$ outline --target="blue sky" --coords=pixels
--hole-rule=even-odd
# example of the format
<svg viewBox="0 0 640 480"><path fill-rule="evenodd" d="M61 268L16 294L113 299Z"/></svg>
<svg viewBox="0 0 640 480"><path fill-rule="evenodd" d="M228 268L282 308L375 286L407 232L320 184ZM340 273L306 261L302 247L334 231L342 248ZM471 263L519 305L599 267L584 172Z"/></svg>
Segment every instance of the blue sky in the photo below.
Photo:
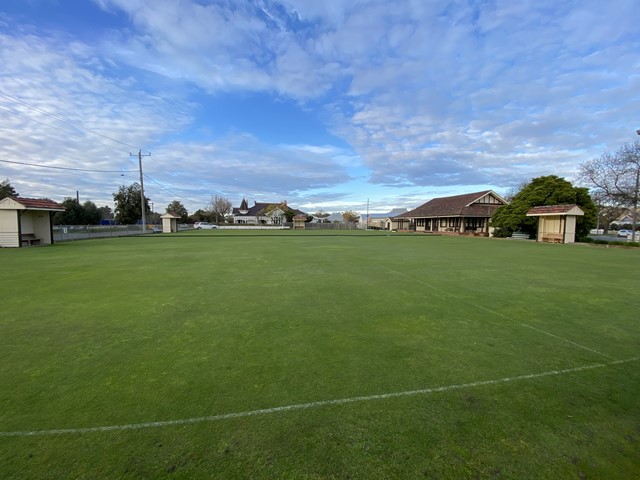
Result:
<svg viewBox="0 0 640 480"><path fill-rule="evenodd" d="M173 200L180 200L190 212L206 206L213 194L228 197L236 207L242 198L257 202L287 200L289 204L308 212L356 210L382 213L398 207L412 208L432 198L492 188L501 194L537 176L555 174L575 182L578 164L637 139L635 130L640 127L640 11L633 0L595 1L536 1L310 0L4 0L0 6L0 179L8 178L21 195L62 200L79 192L81 199L112 206L112 192L137 180L137 148L152 154L144 158L145 192L160 213Z"/></svg>

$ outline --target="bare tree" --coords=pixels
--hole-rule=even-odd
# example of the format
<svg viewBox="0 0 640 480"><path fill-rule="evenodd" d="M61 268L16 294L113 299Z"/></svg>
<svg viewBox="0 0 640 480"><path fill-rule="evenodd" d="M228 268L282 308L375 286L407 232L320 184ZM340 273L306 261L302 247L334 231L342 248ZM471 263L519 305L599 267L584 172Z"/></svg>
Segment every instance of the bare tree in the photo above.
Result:
<svg viewBox="0 0 640 480"><path fill-rule="evenodd" d="M217 195L212 196L208 208L210 212L216 223L223 222L228 214L232 213L232 204L230 200L221 196Z"/></svg>
<svg viewBox="0 0 640 480"><path fill-rule="evenodd" d="M360 220L360 215L354 211L347 211L342 213L342 217L344 222L348 224L351 223L356 223Z"/></svg>
<svg viewBox="0 0 640 480"><path fill-rule="evenodd" d="M511 202L516 195L526 187L530 183L527 181L521 181L518 185L514 185L512 186L505 192L504 197L508 202Z"/></svg>
<svg viewBox="0 0 640 480"><path fill-rule="evenodd" d="M640 142L626 144L613 154L605 153L599 157L586 162L580 165L580 178L594 187L594 195L603 200L610 206L631 208L633 212L633 228L635 229L637 222L637 210L640 191Z"/></svg>
<svg viewBox="0 0 640 480"><path fill-rule="evenodd" d="M620 204L615 202L599 191L596 191L591 194L594 203L598 210L597 225L597 229L602 229L605 236L608 232L610 224L623 214L628 209Z"/></svg>

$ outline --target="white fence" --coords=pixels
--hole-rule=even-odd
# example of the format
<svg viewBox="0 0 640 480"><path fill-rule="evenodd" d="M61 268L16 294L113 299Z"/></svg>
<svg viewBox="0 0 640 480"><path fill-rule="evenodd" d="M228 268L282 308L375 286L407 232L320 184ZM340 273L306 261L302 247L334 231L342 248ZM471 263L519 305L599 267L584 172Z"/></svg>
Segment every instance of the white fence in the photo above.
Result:
<svg viewBox="0 0 640 480"><path fill-rule="evenodd" d="M81 226L73 225L69 226L57 225L53 227L53 234L54 242L59 242L75 240L98 238L115 237L138 235L143 234L142 225L93 225ZM147 225L147 229L144 233L150 234L154 233L154 228L161 230L161 225ZM193 225L178 225L178 231L192 229Z"/></svg>

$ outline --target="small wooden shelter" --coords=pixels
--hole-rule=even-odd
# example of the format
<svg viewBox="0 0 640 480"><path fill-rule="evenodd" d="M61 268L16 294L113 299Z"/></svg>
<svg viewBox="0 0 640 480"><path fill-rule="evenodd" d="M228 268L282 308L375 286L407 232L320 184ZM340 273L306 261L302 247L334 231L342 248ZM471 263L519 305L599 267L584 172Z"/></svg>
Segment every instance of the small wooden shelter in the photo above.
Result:
<svg viewBox="0 0 640 480"><path fill-rule="evenodd" d="M54 214L66 210L61 204L48 199L39 199L15 197L5 197L0 202L0 247L15 247L54 244L52 225L52 218Z"/></svg>
<svg viewBox="0 0 640 480"><path fill-rule="evenodd" d="M303 230L305 229L305 223L307 219L307 216L302 214L298 214L293 217L293 229L296 230L300 229Z"/></svg>
<svg viewBox="0 0 640 480"><path fill-rule="evenodd" d="M537 206L527 212L526 216L539 217L537 236L537 241L553 243L575 243L576 221L577 216L583 216L584 212L575 204L569 205Z"/></svg>
<svg viewBox="0 0 640 480"><path fill-rule="evenodd" d="M178 219L182 217L178 216L168 212L160 216L162 220L162 233L174 233L178 231L177 222Z"/></svg>

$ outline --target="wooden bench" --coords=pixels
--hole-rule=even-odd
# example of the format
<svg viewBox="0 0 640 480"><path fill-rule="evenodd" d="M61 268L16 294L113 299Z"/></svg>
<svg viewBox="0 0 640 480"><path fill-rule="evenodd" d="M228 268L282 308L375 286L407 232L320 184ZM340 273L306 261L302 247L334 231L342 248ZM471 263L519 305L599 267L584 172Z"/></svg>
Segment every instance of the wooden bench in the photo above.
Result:
<svg viewBox="0 0 640 480"><path fill-rule="evenodd" d="M542 235L542 240L543 242L552 243L563 243L563 235L561 234L547 233Z"/></svg>
<svg viewBox="0 0 640 480"><path fill-rule="evenodd" d="M41 244L41 240L34 235L35 234L29 233L31 234L22 234L21 237L21 242L22 246L30 246L37 245Z"/></svg>

